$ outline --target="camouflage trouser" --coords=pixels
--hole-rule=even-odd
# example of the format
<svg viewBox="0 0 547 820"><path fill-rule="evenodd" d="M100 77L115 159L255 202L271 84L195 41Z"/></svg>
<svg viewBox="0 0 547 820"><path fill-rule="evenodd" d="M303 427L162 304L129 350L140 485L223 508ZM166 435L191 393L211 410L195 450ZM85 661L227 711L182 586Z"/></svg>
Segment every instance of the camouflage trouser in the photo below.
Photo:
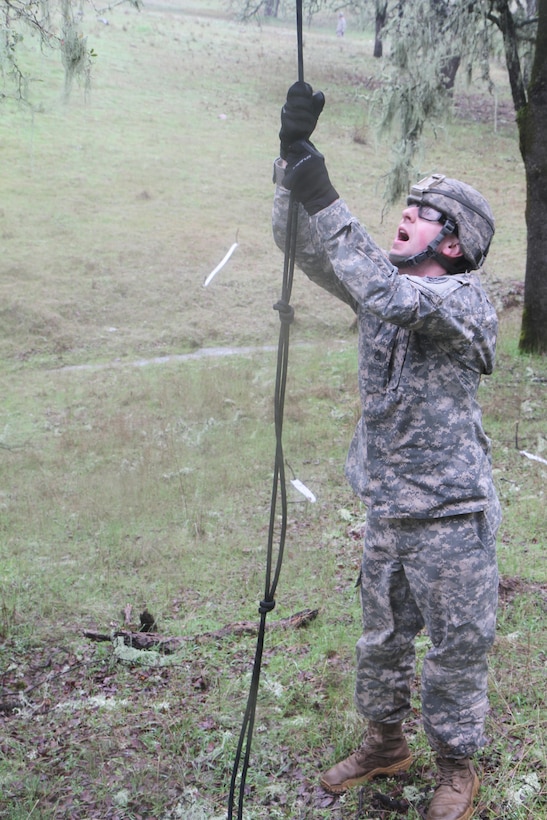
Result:
<svg viewBox="0 0 547 820"><path fill-rule="evenodd" d="M421 683L423 725L431 747L444 756L468 756L485 744L483 729L487 708L487 653L494 640L498 582L495 548L495 537L500 518L497 501L489 515L482 512L427 520L367 518L361 580L363 633L357 644L357 675L355 697L357 709L365 717L376 721L393 722L403 720L410 712L410 687L415 671L414 637L425 626L432 645L424 660Z"/></svg>

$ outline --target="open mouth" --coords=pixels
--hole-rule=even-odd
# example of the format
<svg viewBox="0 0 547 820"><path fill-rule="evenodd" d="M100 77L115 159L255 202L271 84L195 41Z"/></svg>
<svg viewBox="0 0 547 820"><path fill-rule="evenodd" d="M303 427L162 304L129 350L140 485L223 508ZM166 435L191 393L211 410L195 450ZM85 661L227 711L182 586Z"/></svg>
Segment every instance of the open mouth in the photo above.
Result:
<svg viewBox="0 0 547 820"><path fill-rule="evenodd" d="M398 230L397 235L397 239L400 241L404 242L409 241L409 236L405 229L401 227Z"/></svg>

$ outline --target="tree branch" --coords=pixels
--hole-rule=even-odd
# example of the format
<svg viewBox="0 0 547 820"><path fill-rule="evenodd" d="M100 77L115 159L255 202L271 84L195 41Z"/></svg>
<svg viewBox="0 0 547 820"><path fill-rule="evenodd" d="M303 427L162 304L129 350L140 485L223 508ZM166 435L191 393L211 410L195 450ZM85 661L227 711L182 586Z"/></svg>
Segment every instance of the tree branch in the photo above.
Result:
<svg viewBox="0 0 547 820"><path fill-rule="evenodd" d="M258 624L251 621L244 621L226 625L220 629L194 635L171 637L149 632L138 632L122 629L116 630L111 633L102 633L95 630L84 630L83 635L92 641L101 642L111 641L115 638L122 637L125 644L134 648L143 650L152 649L168 654L175 652L184 646L185 642L192 641L197 643L234 636L245 635L254 635L258 633ZM306 626L317 617L319 610L305 609L291 616L267 624L267 629L298 629Z"/></svg>

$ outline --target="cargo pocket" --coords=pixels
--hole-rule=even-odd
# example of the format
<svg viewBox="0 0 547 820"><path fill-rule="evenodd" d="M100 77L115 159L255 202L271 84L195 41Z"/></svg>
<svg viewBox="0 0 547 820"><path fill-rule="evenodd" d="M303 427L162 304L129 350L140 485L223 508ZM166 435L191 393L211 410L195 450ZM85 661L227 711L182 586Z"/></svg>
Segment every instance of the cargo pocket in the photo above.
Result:
<svg viewBox="0 0 547 820"><path fill-rule="evenodd" d="M495 548L495 535L484 511L462 516L458 532L459 540L451 556L454 570L453 577L455 582L447 605L450 621L454 627L459 628L469 624L471 634L479 643L492 641L494 636L498 588L498 575Z"/></svg>

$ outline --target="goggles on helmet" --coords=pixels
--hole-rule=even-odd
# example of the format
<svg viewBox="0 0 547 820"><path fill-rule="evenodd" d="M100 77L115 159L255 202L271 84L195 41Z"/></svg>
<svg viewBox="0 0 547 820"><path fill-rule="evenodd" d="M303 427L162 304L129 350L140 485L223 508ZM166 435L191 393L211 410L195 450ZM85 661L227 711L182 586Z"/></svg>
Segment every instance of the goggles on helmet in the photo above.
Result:
<svg viewBox="0 0 547 820"><path fill-rule="evenodd" d="M447 218L442 212L431 206L425 205L419 205L418 208L418 216L422 219L429 222L438 222L444 224Z"/></svg>

